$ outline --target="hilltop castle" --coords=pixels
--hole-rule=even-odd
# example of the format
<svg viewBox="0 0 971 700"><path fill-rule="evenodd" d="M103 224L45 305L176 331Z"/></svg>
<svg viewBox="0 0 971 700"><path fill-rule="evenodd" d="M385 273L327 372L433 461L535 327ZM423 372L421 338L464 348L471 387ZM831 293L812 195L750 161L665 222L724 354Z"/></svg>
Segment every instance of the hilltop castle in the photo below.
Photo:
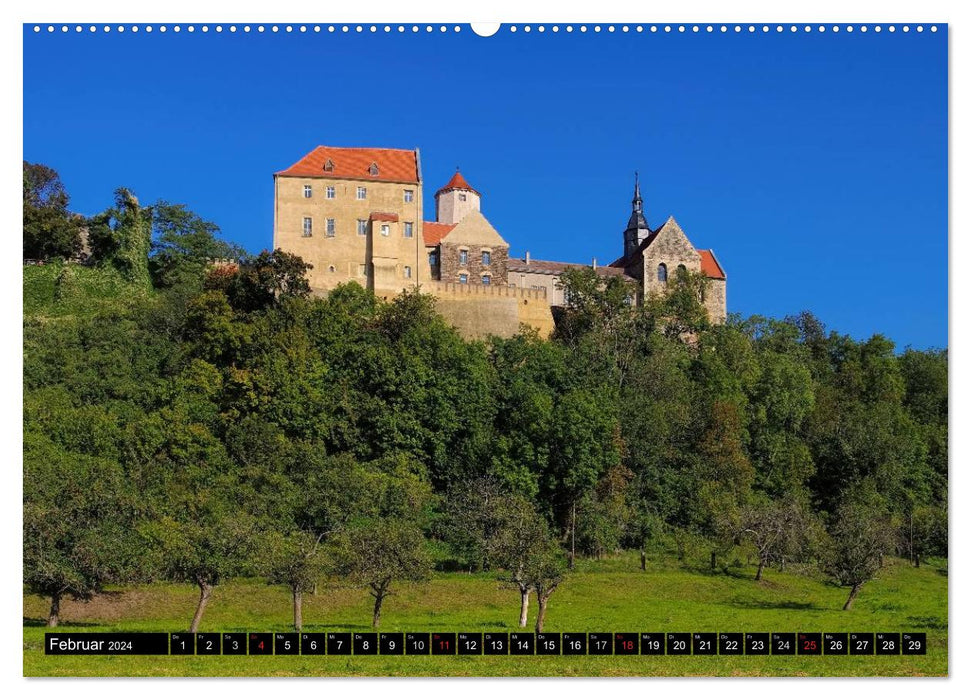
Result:
<svg viewBox="0 0 971 700"><path fill-rule="evenodd" d="M508 244L481 212L481 196L458 171L435 195L435 221L423 221L424 194L419 150L319 146L288 168L275 173L274 246L298 255L313 266L308 278L314 293L325 293L340 283L355 281L386 298L409 288L418 288L437 297L439 311L466 336L512 335L525 323L546 336L553 328L552 308L564 304L558 278L565 270L586 265L532 259L527 251L523 258L510 258ZM636 177L631 215L623 235L623 255L607 266L592 266L603 277L620 276L636 284L638 305L651 294L663 293L678 268L703 273L709 282L702 300L715 323L726 319L726 274L711 250L696 250L673 217L653 231L648 225Z"/></svg>

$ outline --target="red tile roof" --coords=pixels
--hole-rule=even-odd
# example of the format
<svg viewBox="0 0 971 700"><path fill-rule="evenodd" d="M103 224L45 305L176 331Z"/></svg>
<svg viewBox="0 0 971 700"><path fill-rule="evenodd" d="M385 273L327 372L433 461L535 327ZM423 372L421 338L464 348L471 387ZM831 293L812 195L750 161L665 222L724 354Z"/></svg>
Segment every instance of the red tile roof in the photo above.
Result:
<svg viewBox="0 0 971 700"><path fill-rule="evenodd" d="M425 221L423 224L423 236L425 245L430 247L439 245L440 241L457 225Z"/></svg>
<svg viewBox="0 0 971 700"><path fill-rule="evenodd" d="M286 169L278 172L275 175L302 177L316 177L340 179L352 179L419 184L417 152L413 150L368 148L351 148L319 146ZM370 169L373 164L377 166L377 175L371 175ZM333 165L333 170L324 170L329 160Z"/></svg>
<svg viewBox="0 0 971 700"><path fill-rule="evenodd" d="M471 187L458 170L456 172L445 186L439 189L436 193L437 194L451 190L458 189L468 190L473 192L479 194L475 189Z"/></svg>
<svg viewBox="0 0 971 700"><path fill-rule="evenodd" d="M698 251L701 257L701 270L708 278L724 280L726 276L723 270L714 255L713 251L709 250L699 250Z"/></svg>
<svg viewBox="0 0 971 700"><path fill-rule="evenodd" d="M398 214L394 213L382 212L372 212L370 215L370 219L373 221L398 222L399 218Z"/></svg>

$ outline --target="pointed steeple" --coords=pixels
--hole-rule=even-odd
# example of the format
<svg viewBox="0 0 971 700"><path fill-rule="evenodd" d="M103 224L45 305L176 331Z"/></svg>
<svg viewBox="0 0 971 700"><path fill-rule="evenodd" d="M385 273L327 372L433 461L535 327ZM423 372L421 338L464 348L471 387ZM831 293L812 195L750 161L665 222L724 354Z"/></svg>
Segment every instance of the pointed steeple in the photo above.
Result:
<svg viewBox="0 0 971 700"><path fill-rule="evenodd" d="M624 235L624 256L626 257L632 254L643 240L649 236L651 231L643 212L643 200L641 196L639 185L639 173L635 170L635 180L634 195L632 201L632 211Z"/></svg>

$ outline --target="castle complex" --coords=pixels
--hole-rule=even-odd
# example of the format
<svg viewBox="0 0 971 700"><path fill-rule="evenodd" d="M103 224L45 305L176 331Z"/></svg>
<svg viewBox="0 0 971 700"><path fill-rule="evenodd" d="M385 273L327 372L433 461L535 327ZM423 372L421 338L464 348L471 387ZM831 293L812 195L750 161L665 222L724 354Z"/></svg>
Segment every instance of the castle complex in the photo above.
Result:
<svg viewBox="0 0 971 700"><path fill-rule="evenodd" d="M319 146L288 168L275 174L274 247L298 255L313 266L308 278L313 291L321 295L341 283L355 281L386 298L413 287L436 296L438 310L467 337L511 336L525 323L546 336L553 328L553 308L565 303L558 279L565 270L586 265L532 259L527 251L523 258L510 258L508 244L481 212L481 196L458 171L435 195L435 221L423 220L424 195L419 150L344 148ZM623 255L607 266L591 265L601 277L620 276L636 285L636 304L653 294L663 293L680 268L704 274L708 282L702 301L715 323L726 319L726 275L711 250L696 250L672 216L656 230L649 228L636 178L631 214L623 238Z"/></svg>

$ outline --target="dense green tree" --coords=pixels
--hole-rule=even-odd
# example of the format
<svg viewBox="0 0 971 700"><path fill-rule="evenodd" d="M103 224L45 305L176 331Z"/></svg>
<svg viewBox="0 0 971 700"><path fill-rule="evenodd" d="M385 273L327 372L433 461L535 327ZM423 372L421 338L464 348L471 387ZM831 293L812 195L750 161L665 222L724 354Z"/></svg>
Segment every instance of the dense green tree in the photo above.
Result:
<svg viewBox="0 0 971 700"><path fill-rule="evenodd" d="M44 164L33 164L23 160L23 259L49 260L58 257L69 259L79 254L82 246L81 231L82 219L68 211L69 196L57 172Z"/></svg>
<svg viewBox="0 0 971 700"><path fill-rule="evenodd" d="M201 288L206 268L215 261L234 261L244 256L246 252L238 246L221 240L218 236L220 229L216 224L205 220L182 204L174 204L160 200L151 207L152 240L150 262L150 269L154 283L159 287L170 287L187 284L194 289Z"/></svg>
<svg viewBox="0 0 971 700"><path fill-rule="evenodd" d="M556 405L551 432L550 462L548 493L557 517L569 542L569 565L572 570L576 554L576 533L579 500L588 493L605 473L620 462L620 445L619 422L609 392L574 389L562 395Z"/></svg>

